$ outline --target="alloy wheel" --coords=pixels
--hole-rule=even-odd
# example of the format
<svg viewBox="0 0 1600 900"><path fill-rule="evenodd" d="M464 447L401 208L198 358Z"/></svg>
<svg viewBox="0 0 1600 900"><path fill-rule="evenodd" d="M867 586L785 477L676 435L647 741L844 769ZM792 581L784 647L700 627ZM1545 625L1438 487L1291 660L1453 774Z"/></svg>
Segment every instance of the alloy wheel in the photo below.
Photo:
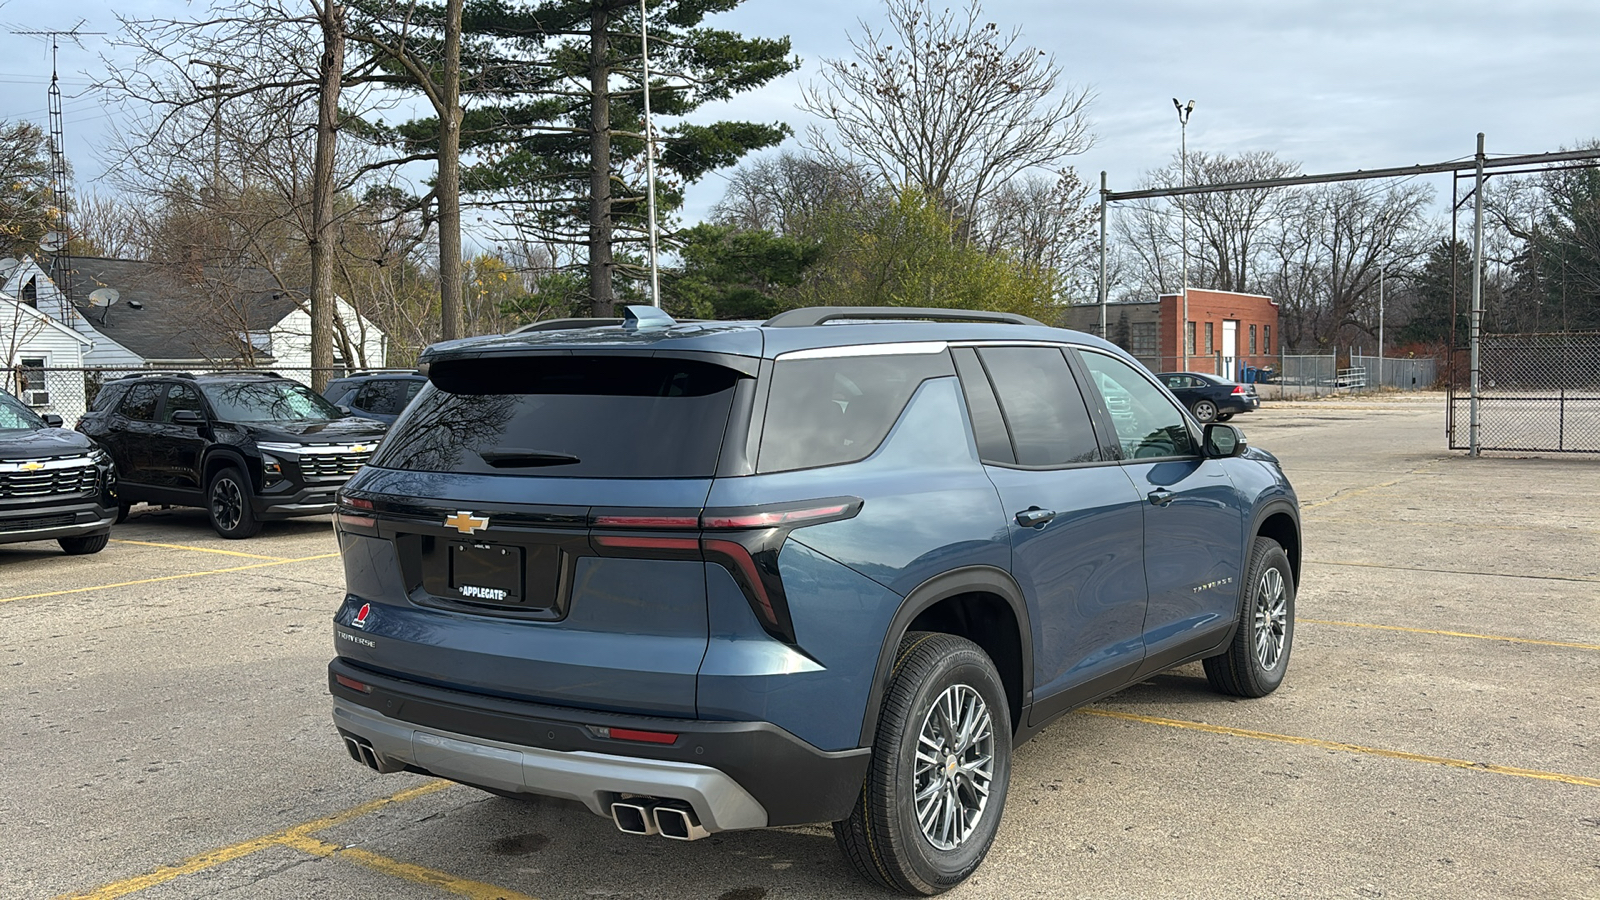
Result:
<svg viewBox="0 0 1600 900"><path fill-rule="evenodd" d="M1271 670L1277 665L1283 653L1287 629L1287 590L1282 573L1275 567L1268 567L1262 574L1257 586L1254 619L1255 648L1257 661L1263 670Z"/></svg>
<svg viewBox="0 0 1600 900"><path fill-rule="evenodd" d="M915 770L915 803L917 819L924 837L937 849L947 851L962 846L979 822L988 804L994 772L995 737L992 717L980 693L966 684L955 684L945 689L928 712L919 734Z"/></svg>
<svg viewBox="0 0 1600 900"><path fill-rule="evenodd" d="M216 481L212 488L211 501L211 510L215 522L223 531L230 531L238 527L242 517L244 500L243 493L238 483L233 478L224 476Z"/></svg>

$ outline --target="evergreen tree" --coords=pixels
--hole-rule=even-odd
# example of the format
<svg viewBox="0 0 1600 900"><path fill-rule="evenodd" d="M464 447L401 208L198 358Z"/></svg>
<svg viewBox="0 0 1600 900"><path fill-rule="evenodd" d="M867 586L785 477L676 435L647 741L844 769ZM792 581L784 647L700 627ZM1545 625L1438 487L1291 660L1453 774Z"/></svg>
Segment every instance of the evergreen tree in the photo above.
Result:
<svg viewBox="0 0 1600 900"><path fill-rule="evenodd" d="M1452 245L1447 239L1440 242L1430 250L1425 264L1415 283L1416 299L1409 322L1398 330L1397 337L1400 343L1445 344L1452 347L1466 347L1470 325L1472 270L1472 253L1470 245L1458 240L1454 246L1454 279L1452 279ZM1452 334L1451 319L1452 296L1455 296L1455 327Z"/></svg>

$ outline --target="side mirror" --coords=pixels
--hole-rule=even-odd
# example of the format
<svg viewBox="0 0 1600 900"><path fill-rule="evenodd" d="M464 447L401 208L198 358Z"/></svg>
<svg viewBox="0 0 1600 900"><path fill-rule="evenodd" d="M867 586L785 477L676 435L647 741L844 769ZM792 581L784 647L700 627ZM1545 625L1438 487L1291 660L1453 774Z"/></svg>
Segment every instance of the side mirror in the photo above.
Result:
<svg viewBox="0 0 1600 900"><path fill-rule="evenodd" d="M1225 458L1241 456L1247 449L1247 444L1244 434L1236 427L1230 424L1213 423L1205 426L1204 433L1205 455L1210 458Z"/></svg>
<svg viewBox="0 0 1600 900"><path fill-rule="evenodd" d="M336 407L341 414L348 417L354 415L354 413L351 407L347 405L339 405Z"/></svg>
<svg viewBox="0 0 1600 900"><path fill-rule="evenodd" d="M53 428L61 428L64 424L64 420L61 416L54 414L43 414L41 417L46 426Z"/></svg>
<svg viewBox="0 0 1600 900"><path fill-rule="evenodd" d="M193 410L179 410L174 413L172 420L174 424L197 427L206 424L206 419L200 412Z"/></svg>

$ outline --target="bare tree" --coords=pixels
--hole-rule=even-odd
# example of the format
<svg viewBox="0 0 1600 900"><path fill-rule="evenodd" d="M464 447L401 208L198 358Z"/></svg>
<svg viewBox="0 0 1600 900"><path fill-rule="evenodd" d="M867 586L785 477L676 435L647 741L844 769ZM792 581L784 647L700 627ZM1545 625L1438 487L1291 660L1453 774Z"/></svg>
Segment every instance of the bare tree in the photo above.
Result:
<svg viewBox="0 0 1600 900"><path fill-rule="evenodd" d="M754 159L742 165L730 176L727 191L711 212L713 221L743 229L762 230L793 237L815 236L824 217L842 214L861 207L884 186L877 178L855 165L837 159L785 151L776 155Z"/></svg>
<svg viewBox="0 0 1600 900"><path fill-rule="evenodd" d="M1008 253L1027 268L1043 273L1051 273L1059 297L1089 296L1097 279L1097 239L1094 225L1096 213L1089 203L1090 190L1070 168L1052 179L1036 174L1013 180L994 193L986 205L982 231L976 235L981 247L992 254Z"/></svg>
<svg viewBox="0 0 1600 900"><path fill-rule="evenodd" d="M851 38L854 59L824 59L820 83L806 87L802 107L830 123L834 136L813 128L809 138L810 148L823 155L839 151L896 186L913 187L943 204L957 219L972 222L982 213L985 203L1016 176L1031 169L1060 167L1068 157L1085 151L1092 143L1086 111L1093 97L1088 88L1063 84L1055 58L1022 43L1021 29L1003 33L994 22L986 22L977 0L961 11L937 10L929 0L885 0L888 26L877 31L862 21L860 34Z"/></svg>

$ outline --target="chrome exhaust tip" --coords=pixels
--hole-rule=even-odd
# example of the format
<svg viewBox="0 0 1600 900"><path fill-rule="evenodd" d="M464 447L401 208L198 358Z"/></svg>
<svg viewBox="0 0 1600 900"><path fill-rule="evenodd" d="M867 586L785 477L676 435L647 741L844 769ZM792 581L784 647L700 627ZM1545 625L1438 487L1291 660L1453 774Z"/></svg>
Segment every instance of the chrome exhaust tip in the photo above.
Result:
<svg viewBox="0 0 1600 900"><path fill-rule="evenodd" d="M656 805L649 801L619 801L611 804L612 819L620 831L631 834L642 835L654 835L658 833L658 826L653 814Z"/></svg>
<svg viewBox="0 0 1600 900"><path fill-rule="evenodd" d="M655 827L662 836L675 840L692 841L708 837L709 833L699 822L694 810L687 806L661 804L655 807L654 812Z"/></svg>

